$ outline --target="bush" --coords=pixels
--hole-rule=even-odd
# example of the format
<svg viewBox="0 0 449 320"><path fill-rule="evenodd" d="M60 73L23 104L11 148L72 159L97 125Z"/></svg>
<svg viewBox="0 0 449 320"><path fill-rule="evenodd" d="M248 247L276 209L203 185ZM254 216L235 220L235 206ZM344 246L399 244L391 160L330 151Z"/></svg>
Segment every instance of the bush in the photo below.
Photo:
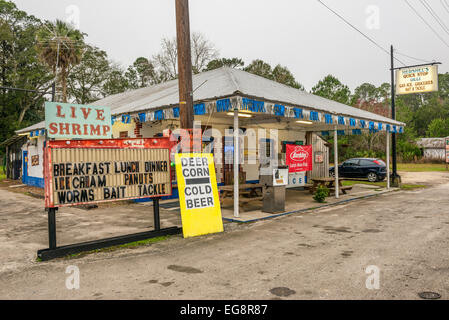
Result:
<svg viewBox="0 0 449 320"><path fill-rule="evenodd" d="M414 143L402 140L398 140L397 145L397 151L399 156L403 162L412 162L421 157L422 156L422 152L420 148Z"/></svg>
<svg viewBox="0 0 449 320"><path fill-rule="evenodd" d="M323 186L320 185L317 189L314 195L313 199L318 202L320 203L324 203L327 196L328 198L329 194L329 190L327 187Z"/></svg>

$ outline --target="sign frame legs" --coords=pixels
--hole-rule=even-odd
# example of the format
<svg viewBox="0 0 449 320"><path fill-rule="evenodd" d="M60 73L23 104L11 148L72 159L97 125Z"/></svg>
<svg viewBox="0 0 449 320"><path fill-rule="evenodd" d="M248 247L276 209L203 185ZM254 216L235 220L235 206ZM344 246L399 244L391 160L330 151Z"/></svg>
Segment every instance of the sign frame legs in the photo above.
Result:
<svg viewBox="0 0 449 320"><path fill-rule="evenodd" d="M160 198L153 198L154 224L154 230L150 231L103 239L57 247L56 239L56 213L59 208L47 208L48 214L48 226L49 248L47 249L38 250L37 255L41 261L46 261L67 256L68 255L80 253L105 248L120 245L133 242L140 241L162 236L182 234L182 228L178 227L172 227L161 229L160 224L160 206L159 204Z"/></svg>
<svg viewBox="0 0 449 320"><path fill-rule="evenodd" d="M56 212L59 208L47 208L48 216L48 230L49 248L52 249L56 249L57 247L56 226Z"/></svg>

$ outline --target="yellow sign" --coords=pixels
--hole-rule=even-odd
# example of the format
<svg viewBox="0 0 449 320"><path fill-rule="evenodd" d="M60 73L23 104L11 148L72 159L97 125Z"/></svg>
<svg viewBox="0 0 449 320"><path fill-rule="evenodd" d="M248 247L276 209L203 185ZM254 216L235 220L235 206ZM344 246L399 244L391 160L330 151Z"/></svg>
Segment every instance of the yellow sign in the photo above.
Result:
<svg viewBox="0 0 449 320"><path fill-rule="evenodd" d="M423 66L406 68L398 69L396 75L396 93L399 95L417 93L423 93L427 92L438 91L438 65L426 65L428 66Z"/></svg>
<svg viewBox="0 0 449 320"><path fill-rule="evenodd" d="M176 154L175 159L178 185L181 214L183 229L183 234L185 238L198 236L213 233L223 232L223 224L222 220L214 162L212 154L205 154L194 153L190 154Z"/></svg>

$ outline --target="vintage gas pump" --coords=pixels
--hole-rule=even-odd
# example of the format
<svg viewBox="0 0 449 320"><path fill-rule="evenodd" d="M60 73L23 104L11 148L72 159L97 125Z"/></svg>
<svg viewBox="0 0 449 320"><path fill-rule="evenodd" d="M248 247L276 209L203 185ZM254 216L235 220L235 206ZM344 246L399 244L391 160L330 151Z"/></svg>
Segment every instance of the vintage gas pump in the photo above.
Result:
<svg viewBox="0 0 449 320"><path fill-rule="evenodd" d="M260 175L260 183L264 185L263 190L263 206L262 211L269 213L279 213L285 211L285 203L286 187L288 184L289 172L288 166L279 166L275 167L268 165L261 166Z"/></svg>

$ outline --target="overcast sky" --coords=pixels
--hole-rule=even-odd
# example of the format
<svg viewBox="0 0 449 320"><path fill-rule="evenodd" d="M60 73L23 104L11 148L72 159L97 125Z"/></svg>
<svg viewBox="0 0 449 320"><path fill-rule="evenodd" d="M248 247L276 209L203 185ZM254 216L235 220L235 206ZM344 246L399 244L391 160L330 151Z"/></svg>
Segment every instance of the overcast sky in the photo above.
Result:
<svg viewBox="0 0 449 320"><path fill-rule="evenodd" d="M388 55L351 28L315 0L190 0L191 31L199 31L215 44L222 57L240 57L248 64L254 59L262 59L273 65L280 64L289 68L299 82L309 90L321 79L328 74L335 75L352 89L367 81L376 85L390 81L389 65L391 60ZM42 19L55 20L76 16L79 10L79 28L88 34L87 42L107 51L110 58L126 67L140 56L150 57L159 51L161 37L175 37L175 0L13 0L19 8ZM403 0L321 0L386 49L392 44L402 53L421 59L441 61L440 73L449 72L449 48L416 15ZM449 36L418 0L408 0L448 44ZM445 24L449 27L449 0L426 0ZM422 63L399 55L399 59L408 64ZM443 2L448 4L446 11Z"/></svg>

